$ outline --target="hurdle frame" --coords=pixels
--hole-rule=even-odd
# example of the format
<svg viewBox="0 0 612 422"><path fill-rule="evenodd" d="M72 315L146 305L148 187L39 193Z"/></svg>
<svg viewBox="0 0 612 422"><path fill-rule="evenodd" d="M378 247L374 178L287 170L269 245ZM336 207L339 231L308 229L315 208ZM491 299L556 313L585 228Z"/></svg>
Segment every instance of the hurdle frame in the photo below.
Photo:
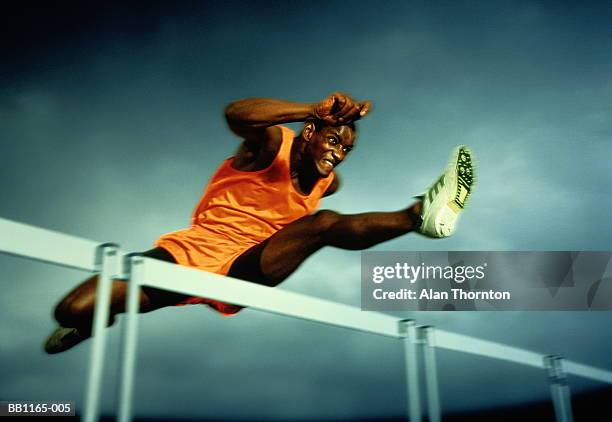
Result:
<svg viewBox="0 0 612 422"><path fill-rule="evenodd" d="M122 252L117 244L96 242L9 220L0 218L0 253L99 274L99 294L96 298L93 326L94 333L84 399L84 421L91 422L99 420L99 405L106 341L105 330L112 279L122 279L129 283L126 314L122 343L122 354L119 399L119 421L131 422L137 346L139 294L143 285L236 304L278 314L403 340L406 365L408 417L411 422L420 422L422 417L419 389L419 353L423 355L428 417L431 422L442 420L435 353L436 348L491 358L542 369L548 377L557 422L572 422L571 394L567 378L569 374L612 385L612 371L564 359L558 356L543 354L494 342L416 324L414 320L406 320L379 313L362 311L358 308L279 289L255 284L169 263ZM55 245L51 249L44 245ZM173 278L171 283L164 281Z"/></svg>

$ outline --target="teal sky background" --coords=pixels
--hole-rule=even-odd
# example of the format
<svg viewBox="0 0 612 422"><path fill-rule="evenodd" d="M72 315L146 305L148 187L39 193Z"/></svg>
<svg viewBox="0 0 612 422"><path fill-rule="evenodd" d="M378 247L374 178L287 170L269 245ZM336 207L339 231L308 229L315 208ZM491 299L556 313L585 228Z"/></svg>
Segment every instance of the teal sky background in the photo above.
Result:
<svg viewBox="0 0 612 422"><path fill-rule="evenodd" d="M0 43L5 60L0 68L0 217L101 241L115 241L126 250L148 250L159 235L186 227L192 209L217 165L235 151L239 141L228 131L222 116L223 107L232 100L255 95L315 103L337 89L374 103L373 111L360 125L356 148L339 168L345 184L337 194L322 202L322 207L345 213L398 209L407 205L441 173L455 144L469 144L477 158L478 184L456 235L440 242L409 235L380 245L374 250L612 250L612 118L612 8L608 2L280 2L226 2L148 3L142 6L107 3L9 6L1 20L8 34ZM272 419L394 416L404 412L403 352L397 342L247 310L227 320L200 306L162 310L142 316L135 408L138 414ZM89 344L57 356L44 356L40 345L53 326L50 311L59 298L86 275L0 255L4 293L0 297L3 323L0 327L0 399L71 399L80 403ZM611 369L610 312L451 312L409 314L417 321L542 352L556 354ZM542 372L441 351L442 403L450 410L510 405L548 397L548 389ZM359 306L359 253L329 249L314 256L280 288ZM115 370L109 370L104 409L113 409ZM116 363L120 329L111 328L112 365ZM578 392L597 387L594 383L571 380Z"/></svg>

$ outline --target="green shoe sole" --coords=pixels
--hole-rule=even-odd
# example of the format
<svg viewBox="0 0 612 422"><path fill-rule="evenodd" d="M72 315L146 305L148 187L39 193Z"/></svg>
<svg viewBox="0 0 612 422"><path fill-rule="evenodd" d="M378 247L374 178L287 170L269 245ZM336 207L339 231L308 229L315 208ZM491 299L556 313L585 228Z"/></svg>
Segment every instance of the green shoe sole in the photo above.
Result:
<svg viewBox="0 0 612 422"><path fill-rule="evenodd" d="M475 172L473 164L472 155L470 151L467 147L462 146L459 150L456 163L456 168L458 177L457 180L457 190L455 198L453 202L461 209L464 208L475 182Z"/></svg>

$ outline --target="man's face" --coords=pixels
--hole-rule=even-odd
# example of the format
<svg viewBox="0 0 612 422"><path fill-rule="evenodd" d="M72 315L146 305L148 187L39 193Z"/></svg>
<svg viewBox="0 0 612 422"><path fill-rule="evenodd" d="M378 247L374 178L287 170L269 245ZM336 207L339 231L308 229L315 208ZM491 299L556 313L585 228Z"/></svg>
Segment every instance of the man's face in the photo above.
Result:
<svg viewBox="0 0 612 422"><path fill-rule="evenodd" d="M348 126L338 126L336 127L331 126L324 127L317 131L314 131L306 149L306 154L311 158L315 168L319 175L324 178L329 176L335 167L342 162L353 147L355 142L356 135L353 129Z"/></svg>

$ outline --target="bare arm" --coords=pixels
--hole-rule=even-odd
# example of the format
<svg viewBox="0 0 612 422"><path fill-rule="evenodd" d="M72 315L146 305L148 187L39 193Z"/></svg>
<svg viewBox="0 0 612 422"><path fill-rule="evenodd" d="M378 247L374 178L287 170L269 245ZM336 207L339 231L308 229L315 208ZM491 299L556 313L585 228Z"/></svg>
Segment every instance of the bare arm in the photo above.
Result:
<svg viewBox="0 0 612 422"><path fill-rule="evenodd" d="M257 170L267 167L275 157L282 142L282 135L280 130L276 125L284 123L304 121L313 117L314 109L313 104L291 102L277 99L251 98L236 101L229 104L225 110L225 117L229 127L233 132L244 140L238 149L232 165L239 170L250 171Z"/></svg>
<svg viewBox="0 0 612 422"><path fill-rule="evenodd" d="M269 127L280 124L294 122L301 122L311 119L319 119L330 125L343 124L364 117L372 105L369 101L358 103L343 93L337 92L330 95L318 103L307 103L291 102L277 99L261 98L253 98L240 100L230 103L225 110L225 116L231 130L239 136L248 139L257 140Z"/></svg>
<svg viewBox="0 0 612 422"><path fill-rule="evenodd" d="M275 125L292 122L301 122L315 117L315 104L291 102L277 99L253 98L251 99L245 99L233 102L228 105L225 110L225 116L231 130L239 136L247 140L255 141L258 140L265 141L265 133L267 128Z"/></svg>
<svg viewBox="0 0 612 422"><path fill-rule="evenodd" d="M338 92L330 95L318 103L303 103L267 98L252 98L235 101L229 104L225 110L225 116L230 129L244 140L235 157L233 164L235 168L246 170L265 168L274 158L282 141L280 130L274 126L281 124L293 122L301 122L312 119L318 119L330 124L340 124L361 118L367 113L370 107L370 102L357 103L346 95Z"/></svg>

